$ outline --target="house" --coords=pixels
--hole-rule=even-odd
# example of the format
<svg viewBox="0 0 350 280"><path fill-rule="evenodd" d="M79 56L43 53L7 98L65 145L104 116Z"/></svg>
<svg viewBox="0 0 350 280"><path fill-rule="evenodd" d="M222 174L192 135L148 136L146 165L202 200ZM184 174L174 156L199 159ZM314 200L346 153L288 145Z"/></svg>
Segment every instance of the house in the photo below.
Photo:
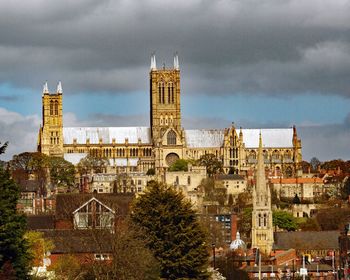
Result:
<svg viewBox="0 0 350 280"><path fill-rule="evenodd" d="M28 229L43 232L45 237L53 241L54 247L50 253L50 262L54 263L61 257L68 255L74 256L82 264L96 261L109 260L113 249L113 243L114 233L120 222L128 215L130 204L135 195L129 194L90 194L79 193L75 194L59 194L56 199L57 205L55 214L51 215L28 216Z"/></svg>

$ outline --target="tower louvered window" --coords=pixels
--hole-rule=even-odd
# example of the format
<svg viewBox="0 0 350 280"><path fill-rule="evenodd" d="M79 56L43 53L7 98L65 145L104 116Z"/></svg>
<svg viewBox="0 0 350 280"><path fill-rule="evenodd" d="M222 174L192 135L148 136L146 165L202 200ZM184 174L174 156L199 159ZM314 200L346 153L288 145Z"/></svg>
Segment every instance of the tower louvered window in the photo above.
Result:
<svg viewBox="0 0 350 280"><path fill-rule="evenodd" d="M53 115L54 113L54 104L52 100L50 102L50 115Z"/></svg>
<svg viewBox="0 0 350 280"><path fill-rule="evenodd" d="M54 106L54 115L58 115L58 101L55 101Z"/></svg>

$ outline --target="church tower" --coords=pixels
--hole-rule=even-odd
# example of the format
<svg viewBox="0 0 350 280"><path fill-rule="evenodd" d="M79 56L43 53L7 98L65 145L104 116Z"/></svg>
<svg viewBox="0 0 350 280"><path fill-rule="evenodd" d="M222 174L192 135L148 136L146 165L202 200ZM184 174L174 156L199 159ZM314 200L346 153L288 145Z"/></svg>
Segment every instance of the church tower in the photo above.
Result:
<svg viewBox="0 0 350 280"><path fill-rule="evenodd" d="M56 93L50 94L47 82L43 86L42 103L42 126L40 127L38 143L38 151L47 155L54 156L63 156L63 125L62 102L62 87L61 82L58 83Z"/></svg>
<svg viewBox="0 0 350 280"><path fill-rule="evenodd" d="M264 160L262 148L262 143L261 132L259 138L258 160L256 172L256 179L255 177L256 184L253 190L253 201L252 224L252 248L259 248L262 253L269 255L271 252L274 240L273 237L273 225L272 220L271 199L271 195L269 186L266 183Z"/></svg>
<svg viewBox="0 0 350 280"><path fill-rule="evenodd" d="M153 54L151 58L150 77L150 121L152 137L153 141L156 142L160 139L169 128L174 129L177 133L181 133L181 124L180 101L180 73L178 56L175 53L173 68L166 69L164 65L162 69L157 69L155 55Z"/></svg>

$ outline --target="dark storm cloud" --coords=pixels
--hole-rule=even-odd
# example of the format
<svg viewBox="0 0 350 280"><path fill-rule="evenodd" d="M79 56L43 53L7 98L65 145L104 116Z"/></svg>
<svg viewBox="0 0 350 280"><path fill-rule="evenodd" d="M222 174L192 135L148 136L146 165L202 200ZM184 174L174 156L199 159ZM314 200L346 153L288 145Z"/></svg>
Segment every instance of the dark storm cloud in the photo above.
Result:
<svg viewBox="0 0 350 280"><path fill-rule="evenodd" d="M30 86L36 90L45 79L52 83L62 79L67 94L82 91L120 92L147 91L149 58L151 52L156 51L158 66L165 62L170 65L174 51L179 51L184 91L221 94L244 93L284 94L312 92L350 96L350 80L348 76L350 68L350 7L348 1L321 0L299 1L254 0L190 1L98 1L91 0L61 1L33 0L29 1L14 0L0 2L0 82L8 82L18 86Z"/></svg>

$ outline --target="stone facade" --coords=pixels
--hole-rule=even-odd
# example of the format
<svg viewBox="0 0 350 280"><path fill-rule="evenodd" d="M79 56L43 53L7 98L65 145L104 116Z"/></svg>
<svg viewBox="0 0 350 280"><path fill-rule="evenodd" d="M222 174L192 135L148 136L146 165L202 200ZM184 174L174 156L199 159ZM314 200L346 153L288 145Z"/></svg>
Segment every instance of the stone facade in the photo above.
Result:
<svg viewBox="0 0 350 280"><path fill-rule="evenodd" d="M216 155L223 163L225 173L231 173L240 174L254 168L257 162L258 137L261 132L265 144L263 151L265 165L278 175L294 176L302 160L301 143L295 128L267 129L237 129L233 126L225 129L204 129L186 130L182 128L181 119L181 111L180 72L177 55L174 59L174 68L157 69L154 56L152 56L150 74L150 127L64 127L62 115L62 87L60 82L55 93L50 93L45 83L42 100L43 109L42 125L39 132L38 141L38 151L50 155L61 156L75 164L88 154L95 156L108 158L112 166L134 166L137 172L146 172L153 167L159 176L163 177L167 168L178 158L198 160L202 155L210 153Z"/></svg>

